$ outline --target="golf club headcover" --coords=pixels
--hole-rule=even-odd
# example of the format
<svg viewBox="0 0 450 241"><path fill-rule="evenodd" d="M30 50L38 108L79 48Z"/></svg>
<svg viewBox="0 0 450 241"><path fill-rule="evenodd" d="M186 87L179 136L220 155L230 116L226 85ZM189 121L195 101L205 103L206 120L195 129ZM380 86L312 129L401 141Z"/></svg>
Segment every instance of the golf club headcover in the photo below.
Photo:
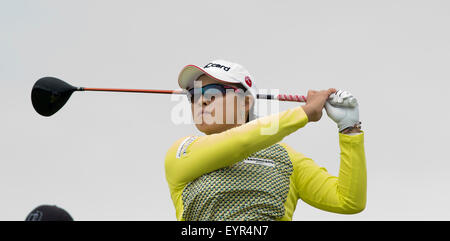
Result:
<svg viewBox="0 0 450 241"><path fill-rule="evenodd" d="M339 90L335 93L331 94L329 98L325 104L325 108L329 117L338 125L339 132L347 128L355 125L360 123L359 120L359 106L357 100L350 92L346 91Z"/></svg>
<svg viewBox="0 0 450 241"><path fill-rule="evenodd" d="M65 210L56 206L48 205L42 205L37 207L28 214L25 220L26 221L74 221L70 214Z"/></svg>

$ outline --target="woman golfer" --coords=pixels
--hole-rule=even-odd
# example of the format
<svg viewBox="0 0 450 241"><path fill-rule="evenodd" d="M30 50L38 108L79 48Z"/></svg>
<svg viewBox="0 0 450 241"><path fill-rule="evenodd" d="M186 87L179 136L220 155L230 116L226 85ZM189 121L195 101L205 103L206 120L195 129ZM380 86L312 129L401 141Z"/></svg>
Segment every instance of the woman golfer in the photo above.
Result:
<svg viewBox="0 0 450 241"><path fill-rule="evenodd" d="M176 141L170 148L166 155L165 164L166 177L178 220L291 220L299 198L317 208L335 213L352 214L360 212L366 207L366 169L364 147L364 135L359 126L358 106L352 107L345 104L352 95L348 92L331 89L319 91L308 91L306 104L272 115L256 119L254 104L256 97L256 90L250 74L241 65L221 60L215 60L202 67L188 65L181 72L178 80L180 87L188 91L196 127L206 135L184 137ZM338 124L341 163L338 177L330 175L325 168L318 167L312 160L281 141L284 137L304 127L310 122L320 121L324 106L329 117ZM269 126L277 126L276 130L268 134Z"/></svg>

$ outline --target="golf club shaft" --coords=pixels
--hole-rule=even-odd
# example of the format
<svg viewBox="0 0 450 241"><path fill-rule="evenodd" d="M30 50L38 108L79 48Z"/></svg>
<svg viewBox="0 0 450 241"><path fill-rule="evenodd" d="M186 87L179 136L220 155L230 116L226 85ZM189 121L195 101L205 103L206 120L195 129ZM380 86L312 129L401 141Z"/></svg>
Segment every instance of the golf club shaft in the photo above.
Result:
<svg viewBox="0 0 450 241"><path fill-rule="evenodd" d="M162 90L142 89L126 89L106 88L89 88L81 87L76 90L81 91L96 91L115 92L125 92L144 93L149 93L168 94L185 94L185 92L181 90Z"/></svg>
<svg viewBox="0 0 450 241"><path fill-rule="evenodd" d="M90 88L80 87L76 90L81 91L95 91L118 92L123 92L144 93L148 93L169 94L186 94L186 91L182 90L165 90L143 89L128 89L106 88ZM282 101L301 102L306 102L306 97L302 95L289 95L283 94L275 95L261 94L257 94L257 98L260 99L266 99Z"/></svg>

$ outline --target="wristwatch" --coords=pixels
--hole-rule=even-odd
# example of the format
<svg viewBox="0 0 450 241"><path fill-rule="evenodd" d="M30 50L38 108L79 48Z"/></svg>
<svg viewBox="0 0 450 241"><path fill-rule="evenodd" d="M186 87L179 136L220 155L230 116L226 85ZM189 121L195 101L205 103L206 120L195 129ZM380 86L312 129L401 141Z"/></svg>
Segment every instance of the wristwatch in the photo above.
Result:
<svg viewBox="0 0 450 241"><path fill-rule="evenodd" d="M359 122L352 126L348 127L344 129L339 133L341 133L345 134L345 132L351 129L352 129L356 128L360 130L361 128L361 121L359 121Z"/></svg>

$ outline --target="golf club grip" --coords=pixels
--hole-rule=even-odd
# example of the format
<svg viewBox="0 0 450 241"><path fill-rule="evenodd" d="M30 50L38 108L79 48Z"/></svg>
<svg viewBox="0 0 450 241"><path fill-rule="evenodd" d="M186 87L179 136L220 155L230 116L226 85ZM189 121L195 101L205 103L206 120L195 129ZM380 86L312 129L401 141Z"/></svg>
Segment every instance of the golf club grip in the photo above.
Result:
<svg viewBox="0 0 450 241"><path fill-rule="evenodd" d="M291 95L281 94L274 96L275 95L258 94L257 97L259 99L272 99L280 101L284 101L299 102L306 102L306 97L302 95Z"/></svg>

